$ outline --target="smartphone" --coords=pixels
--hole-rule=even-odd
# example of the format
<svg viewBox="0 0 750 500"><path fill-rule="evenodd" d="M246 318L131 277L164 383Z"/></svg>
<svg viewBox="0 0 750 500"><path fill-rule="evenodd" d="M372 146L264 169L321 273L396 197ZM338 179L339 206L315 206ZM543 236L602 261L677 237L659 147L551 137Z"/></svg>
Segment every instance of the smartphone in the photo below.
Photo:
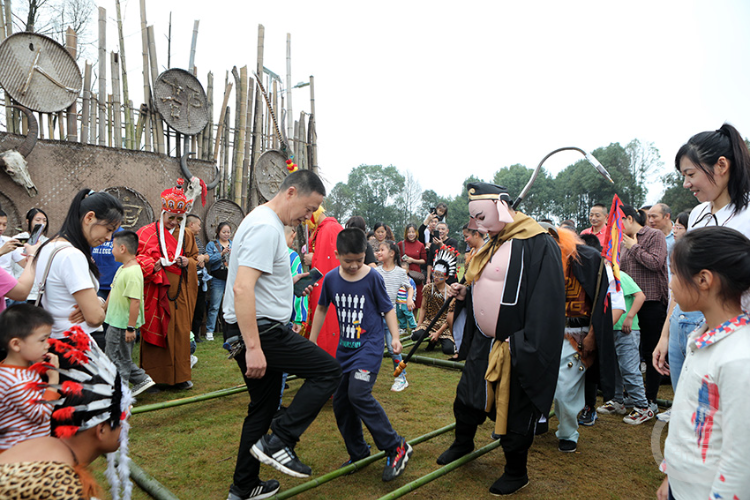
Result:
<svg viewBox="0 0 750 500"><path fill-rule="evenodd" d="M35 225L29 238L28 243L31 245L35 245L38 241L44 229L45 225L44 223L40 223Z"/></svg>
<svg viewBox="0 0 750 500"><path fill-rule="evenodd" d="M309 270L309 275L297 281L294 285L294 295L300 297L308 286L312 285L318 282L323 276L321 272L317 268L313 268Z"/></svg>

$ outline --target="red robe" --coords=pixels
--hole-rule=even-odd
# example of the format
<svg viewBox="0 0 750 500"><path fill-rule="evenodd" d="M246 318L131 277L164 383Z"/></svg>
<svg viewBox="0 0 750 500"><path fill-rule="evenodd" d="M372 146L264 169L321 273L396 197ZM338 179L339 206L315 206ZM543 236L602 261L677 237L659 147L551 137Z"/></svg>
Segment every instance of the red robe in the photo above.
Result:
<svg viewBox="0 0 750 500"><path fill-rule="evenodd" d="M344 230L334 217L325 217L310 237L309 248L313 255L311 267L315 267L324 275L339 266L339 262L334 253L336 246L336 239L339 232ZM317 343L320 347L331 355L335 357L339 339L339 326L335 306L331 304L320 332ZM321 286L315 286L309 298L309 324L312 325L321 290Z"/></svg>
<svg viewBox="0 0 750 500"><path fill-rule="evenodd" d="M157 230L158 222L143 227L138 231L139 243L137 258L144 275L144 301L145 323L140 330L142 335L140 365L155 382L172 385L191 380L190 357L190 329L197 296L197 275L196 268L198 251L193 232L185 230L182 254L190 260L185 277L180 285L182 270L176 265L154 272L154 265L162 257ZM174 258L178 239L171 233L165 232L164 238L170 260ZM179 227L173 231L179 237ZM177 297L176 301L170 301L168 297Z"/></svg>

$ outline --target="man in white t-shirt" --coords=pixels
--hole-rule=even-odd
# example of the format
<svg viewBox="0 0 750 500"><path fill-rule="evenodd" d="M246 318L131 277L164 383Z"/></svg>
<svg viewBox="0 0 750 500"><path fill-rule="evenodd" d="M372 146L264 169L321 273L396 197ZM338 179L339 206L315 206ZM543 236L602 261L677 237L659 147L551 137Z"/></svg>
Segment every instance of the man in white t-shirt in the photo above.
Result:
<svg viewBox="0 0 750 500"><path fill-rule="evenodd" d="M8 273L8 274L13 275L13 251L22 246L20 242L14 238L4 236L7 227L8 221L7 215L4 211L0 210L0 267Z"/></svg>
<svg viewBox="0 0 750 500"><path fill-rule="evenodd" d="M307 170L298 170L287 176L273 199L253 210L243 221L236 232L228 268L227 284L223 302L225 339L233 346L241 339L244 345L234 357L244 377L251 400L241 434L238 457L228 500L269 498L279 490L278 480L261 481L259 477L260 461L294 477L309 477L311 469L299 460L294 452L294 446L338 386L342 371L337 360L316 345L291 330L290 323L293 306L293 283L308 273L292 277L284 231L284 225L294 227L304 222L318 209L325 196L325 187L316 174ZM306 380L283 416L271 422L278 407L283 373L295 374ZM266 434L270 426L272 433Z"/></svg>

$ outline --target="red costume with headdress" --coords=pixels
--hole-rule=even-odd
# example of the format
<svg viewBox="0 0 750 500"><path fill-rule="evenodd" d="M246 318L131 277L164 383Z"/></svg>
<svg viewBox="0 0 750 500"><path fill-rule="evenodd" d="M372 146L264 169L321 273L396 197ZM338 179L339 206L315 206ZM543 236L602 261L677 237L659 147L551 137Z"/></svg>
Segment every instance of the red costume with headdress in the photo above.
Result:
<svg viewBox="0 0 750 500"><path fill-rule="evenodd" d="M171 232L164 229L161 223L164 213L171 213L184 216L192 207L192 201L185 197L180 180L177 187L170 188L162 192L162 211L158 221L138 229L139 243L137 258L144 275L144 297L145 323L140 329L143 340L141 344L140 365L155 382L172 385L191 380L190 357L190 334L192 315L197 297L198 286L196 269L198 250L193 233L185 230L185 220ZM190 262L186 268L180 268L174 261L180 255L187 257ZM161 260L162 268L155 272L154 266Z"/></svg>

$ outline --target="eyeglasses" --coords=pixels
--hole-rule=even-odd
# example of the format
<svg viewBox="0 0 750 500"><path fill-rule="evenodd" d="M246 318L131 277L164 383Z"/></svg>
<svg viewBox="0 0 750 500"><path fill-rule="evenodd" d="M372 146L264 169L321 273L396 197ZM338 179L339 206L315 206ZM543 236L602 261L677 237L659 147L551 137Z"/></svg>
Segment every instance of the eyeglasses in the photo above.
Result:
<svg viewBox="0 0 750 500"><path fill-rule="evenodd" d="M167 217L170 221L177 219L176 220L181 223L184 219L184 218L185 217L172 215Z"/></svg>

